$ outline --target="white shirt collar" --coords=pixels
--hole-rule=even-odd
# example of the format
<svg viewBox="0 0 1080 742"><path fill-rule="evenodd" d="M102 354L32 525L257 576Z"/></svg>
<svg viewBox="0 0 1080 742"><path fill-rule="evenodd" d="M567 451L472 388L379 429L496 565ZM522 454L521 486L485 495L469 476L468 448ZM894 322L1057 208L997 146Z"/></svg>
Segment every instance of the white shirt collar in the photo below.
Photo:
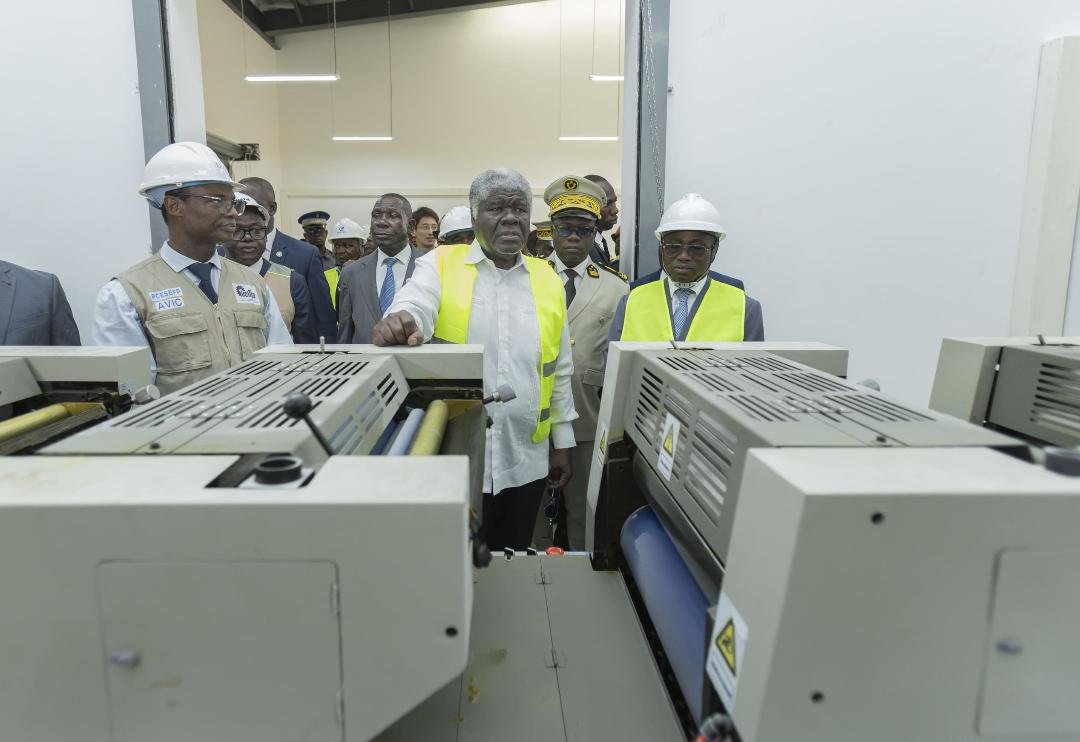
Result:
<svg viewBox="0 0 1080 742"><path fill-rule="evenodd" d="M464 262L467 264L477 264L484 261L488 261L495 268L494 263L484 252L478 241L474 240L471 244ZM524 262L520 253L516 257L516 261L510 270L517 268L519 266L523 266Z"/></svg>
<svg viewBox="0 0 1080 742"><path fill-rule="evenodd" d="M661 270L661 278L667 282L673 294L676 289L681 288L689 289L695 296L700 293L709 277L708 270L703 277L692 283L688 284L679 283L675 281L663 270Z"/></svg>
<svg viewBox="0 0 1080 742"><path fill-rule="evenodd" d="M412 250L411 246L406 242L405 247L394 256L387 255L379 247L376 252L378 253L377 265L381 267L386 258L393 257L397 259L401 265L408 265L411 258Z"/></svg>
<svg viewBox="0 0 1080 742"><path fill-rule="evenodd" d="M181 272L197 261L178 252L166 241L162 246L159 252L160 257L177 273ZM208 262L221 271L221 257L215 250Z"/></svg>
<svg viewBox="0 0 1080 742"><path fill-rule="evenodd" d="M264 250L263 258L269 260L274 240L276 239L277 232L276 228L269 230L266 236L265 250Z"/></svg>
<svg viewBox="0 0 1080 742"><path fill-rule="evenodd" d="M588 257L576 266L570 268L564 264L555 252L553 251L548 259L554 263L556 272L561 276L565 276L565 270L570 269L579 278L583 277L587 268L591 261Z"/></svg>

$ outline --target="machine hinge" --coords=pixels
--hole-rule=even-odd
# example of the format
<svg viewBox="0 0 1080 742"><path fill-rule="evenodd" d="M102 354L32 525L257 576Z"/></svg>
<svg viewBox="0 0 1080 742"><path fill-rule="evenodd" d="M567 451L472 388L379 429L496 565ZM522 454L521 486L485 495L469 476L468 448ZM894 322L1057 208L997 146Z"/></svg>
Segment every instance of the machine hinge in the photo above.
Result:
<svg viewBox="0 0 1080 742"><path fill-rule="evenodd" d="M335 719L339 727L344 727L345 721L344 698L343 688L339 690L335 695Z"/></svg>
<svg viewBox="0 0 1080 742"><path fill-rule="evenodd" d="M332 582L330 586L330 607L333 616L340 616L340 592L338 582Z"/></svg>

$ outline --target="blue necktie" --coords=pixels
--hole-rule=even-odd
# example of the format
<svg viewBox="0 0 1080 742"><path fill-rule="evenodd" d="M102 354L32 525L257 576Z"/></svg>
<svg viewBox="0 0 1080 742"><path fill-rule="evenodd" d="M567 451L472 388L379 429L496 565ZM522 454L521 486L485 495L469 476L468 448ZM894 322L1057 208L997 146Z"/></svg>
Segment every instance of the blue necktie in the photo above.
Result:
<svg viewBox="0 0 1080 742"><path fill-rule="evenodd" d="M395 294L395 287L393 267L399 260L394 257L386 257L383 262L386 270L383 282L380 290L379 297L380 312L384 315L393 302Z"/></svg>
<svg viewBox="0 0 1080 742"><path fill-rule="evenodd" d="M206 263L197 262L189 265L188 270L194 274L199 280L199 287L213 305L218 303L218 295L213 286L211 278L211 272L214 264L208 262Z"/></svg>
<svg viewBox="0 0 1080 742"><path fill-rule="evenodd" d="M685 327L689 312L689 300L693 293L690 289L677 289L675 292L677 303L673 311L673 326L675 339L682 338L684 326Z"/></svg>

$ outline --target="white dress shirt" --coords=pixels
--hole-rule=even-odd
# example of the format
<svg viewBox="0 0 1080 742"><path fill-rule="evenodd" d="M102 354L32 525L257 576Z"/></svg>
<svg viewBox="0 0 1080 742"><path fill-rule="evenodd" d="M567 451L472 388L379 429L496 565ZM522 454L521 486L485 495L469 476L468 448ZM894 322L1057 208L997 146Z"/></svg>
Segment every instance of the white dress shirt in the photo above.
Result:
<svg viewBox="0 0 1080 742"><path fill-rule="evenodd" d="M377 266L375 275L376 287L376 292L381 291L387 268L384 262L387 258L394 257L399 261L392 266L395 286L395 298L404 285L407 267L412 254L412 249L407 242L405 246L400 252L393 256L386 255L381 249L377 249Z"/></svg>
<svg viewBox="0 0 1080 742"><path fill-rule="evenodd" d="M699 280L689 283L680 283L675 281L661 268L661 278L665 281L669 296L673 302L675 298L674 292L678 289L687 289L691 291L692 295L688 300L689 307L692 309L705 285L709 277L707 272Z"/></svg>
<svg viewBox="0 0 1080 742"><path fill-rule="evenodd" d="M498 269L474 240L464 261L477 266L467 340L484 346L484 394L489 395L502 384L509 384L516 392L516 398L510 402L489 404L487 410L493 424L486 432L484 492L497 494L503 490L545 478L549 471L549 442L532 443L539 402L539 331L537 318L528 271L520 255L511 269ZM409 311L421 329L425 342L432 339L440 305L441 286L436 263L436 250L417 258L412 278L397 295L388 312ZM570 378L574 371L568 331L564 324L556 367L551 403L551 447L562 449L575 446L572 422L578 416L573 403Z"/></svg>
<svg viewBox="0 0 1080 742"><path fill-rule="evenodd" d="M149 342L139 315L122 284L113 278L100 290L96 300L93 326L91 332L91 344L101 346L122 346L149 347ZM269 345L293 345L293 340L282 318L272 292L267 289L264 311L267 327L264 334ZM198 287L199 279L187 267L196 261L179 253L165 242L158 253L168 266ZM214 267L211 271L211 281L216 293L219 287L222 257L215 252L209 261ZM156 362L151 353L150 367L152 380L156 380Z"/></svg>
<svg viewBox="0 0 1080 742"><path fill-rule="evenodd" d="M585 271L590 261L587 256L580 264L568 269L572 271L572 275L568 278L565 272L568 268L553 250L548 259L554 263L554 268L564 286L568 280L572 280L575 291L579 288Z"/></svg>
<svg viewBox="0 0 1080 742"><path fill-rule="evenodd" d="M270 262L278 262L271 259L271 252L274 240L276 239L277 232L276 227L267 232L263 258Z"/></svg>

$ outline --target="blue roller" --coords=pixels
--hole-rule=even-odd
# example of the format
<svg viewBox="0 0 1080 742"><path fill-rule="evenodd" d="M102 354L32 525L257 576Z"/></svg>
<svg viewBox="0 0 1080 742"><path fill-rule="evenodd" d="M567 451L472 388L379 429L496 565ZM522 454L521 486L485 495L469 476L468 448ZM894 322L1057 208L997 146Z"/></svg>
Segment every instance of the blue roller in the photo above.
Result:
<svg viewBox="0 0 1080 742"><path fill-rule="evenodd" d="M391 421L386 427L371 450L370 455L382 455L392 443L397 432L401 424L399 421Z"/></svg>
<svg viewBox="0 0 1080 742"><path fill-rule="evenodd" d="M400 427L397 435L390 447L385 454L389 456L406 455L424 416L424 410L417 408L411 410L409 414Z"/></svg>
<svg viewBox="0 0 1080 742"><path fill-rule="evenodd" d="M650 507L643 507L632 513L623 526L620 537L621 548L687 703L696 721L700 723L705 661L706 631L708 604L705 596L663 527Z"/></svg>

